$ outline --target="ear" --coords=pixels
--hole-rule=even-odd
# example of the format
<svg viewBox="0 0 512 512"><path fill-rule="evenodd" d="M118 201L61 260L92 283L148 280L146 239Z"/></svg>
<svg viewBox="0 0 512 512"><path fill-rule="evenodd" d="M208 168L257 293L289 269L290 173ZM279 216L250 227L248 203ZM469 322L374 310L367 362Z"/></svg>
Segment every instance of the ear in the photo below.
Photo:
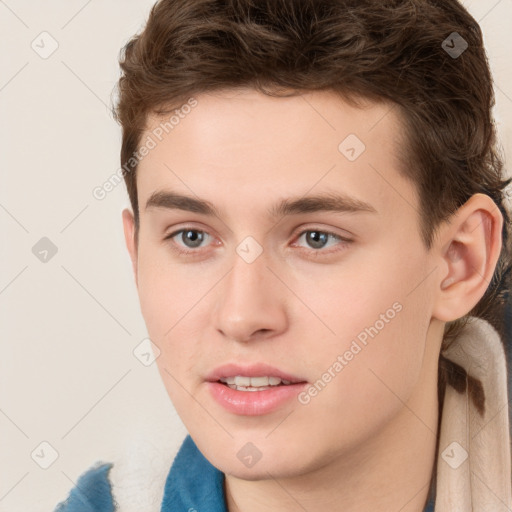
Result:
<svg viewBox="0 0 512 512"><path fill-rule="evenodd" d="M124 234L126 246L129 253L132 264L135 280L137 286L138 288L137 263L137 242L135 238L135 230L134 217L129 209L123 209L122 215Z"/></svg>
<svg viewBox="0 0 512 512"><path fill-rule="evenodd" d="M491 281L501 250L503 217L498 207L489 196L480 193L472 196L447 222L442 224L436 238L435 246L438 253L438 265L441 269L436 287L437 296L433 308L433 317L445 322L453 321L466 315L479 301L486 291Z"/></svg>

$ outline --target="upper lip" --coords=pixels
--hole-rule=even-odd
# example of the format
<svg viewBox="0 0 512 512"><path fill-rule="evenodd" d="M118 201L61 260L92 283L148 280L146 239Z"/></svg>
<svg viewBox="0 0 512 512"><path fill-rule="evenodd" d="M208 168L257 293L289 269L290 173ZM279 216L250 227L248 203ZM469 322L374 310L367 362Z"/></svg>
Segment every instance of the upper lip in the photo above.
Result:
<svg viewBox="0 0 512 512"><path fill-rule="evenodd" d="M223 378L238 376L258 377L269 376L277 377L291 382L292 383L306 382L307 380L264 363L252 363L248 364L232 363L228 363L220 366L211 371L206 377L205 380L211 382L215 382Z"/></svg>

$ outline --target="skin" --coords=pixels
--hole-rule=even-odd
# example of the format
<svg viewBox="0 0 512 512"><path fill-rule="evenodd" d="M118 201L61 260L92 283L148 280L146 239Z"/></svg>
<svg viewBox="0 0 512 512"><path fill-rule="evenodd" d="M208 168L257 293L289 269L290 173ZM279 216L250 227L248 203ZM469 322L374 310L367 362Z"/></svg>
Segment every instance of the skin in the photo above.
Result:
<svg viewBox="0 0 512 512"><path fill-rule="evenodd" d="M352 107L329 92L315 92L289 98L272 98L248 89L198 95L198 105L140 162L137 175L140 222L138 247L134 239L133 215L127 208L123 213L125 240L132 262L143 316L151 339L161 352L156 362L168 394L190 434L205 457L226 474L225 487L228 511L321 511L342 509L346 512L369 510L423 511L434 465L438 415L437 384L438 359L444 324L468 313L484 293L494 270L501 246L502 215L488 196L476 194L441 226L429 252L419 236L419 203L415 185L398 173L397 142L402 128L397 114L386 105L367 101L363 109ZM226 411L210 397L204 378L211 370L226 362L265 362L314 384L365 329L371 326L397 302L402 308L326 386L305 405L293 399L274 412L259 416L240 416ZM334 191L368 202L376 212L318 212L269 218L266 210L281 199ZM152 192L164 189L211 201L220 211L219 217L165 208L143 208ZM363 141L367 149L352 163L337 148L350 133ZM235 249L249 235L264 249L261 255L249 265ZM164 241L165 236L184 228L207 232L202 244L196 249L180 235ZM263 455L253 467L245 467L236 455L250 441ZM324 230L349 239L348 243L333 237L319 239L324 245L313 245L308 233ZM149 116L146 135L163 120ZM196 251L196 255L179 255L175 248Z"/></svg>

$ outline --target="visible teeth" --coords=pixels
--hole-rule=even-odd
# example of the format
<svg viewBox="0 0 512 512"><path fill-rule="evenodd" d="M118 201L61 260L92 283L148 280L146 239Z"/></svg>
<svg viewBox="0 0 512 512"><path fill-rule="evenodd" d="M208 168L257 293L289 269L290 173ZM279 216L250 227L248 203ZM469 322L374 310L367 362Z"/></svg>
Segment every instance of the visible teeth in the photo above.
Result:
<svg viewBox="0 0 512 512"><path fill-rule="evenodd" d="M248 386L249 385L253 387L257 387L268 386L269 384L269 377L268 377L262 376L264 377L251 377L250 380L250 384L242 384L235 379L235 384L238 385Z"/></svg>
<svg viewBox="0 0 512 512"><path fill-rule="evenodd" d="M235 376L234 384L238 386L242 386L247 387L251 386L251 380L253 380L249 377L239 376Z"/></svg>
<svg viewBox="0 0 512 512"><path fill-rule="evenodd" d="M240 376L235 376L218 379L222 382L227 384L230 388L235 389L242 388L245 390L258 390L267 389L272 386L277 386L281 384L287 385L291 384L291 381L272 376L271 377L265 376L256 377Z"/></svg>

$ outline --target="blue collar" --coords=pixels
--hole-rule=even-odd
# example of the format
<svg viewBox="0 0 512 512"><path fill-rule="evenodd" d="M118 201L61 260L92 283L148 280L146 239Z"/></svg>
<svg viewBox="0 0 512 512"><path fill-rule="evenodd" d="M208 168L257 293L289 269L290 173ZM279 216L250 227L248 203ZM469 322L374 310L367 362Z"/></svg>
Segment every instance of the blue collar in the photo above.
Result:
<svg viewBox="0 0 512 512"><path fill-rule="evenodd" d="M190 436L187 435L172 465L166 480L161 512L190 511L227 512L223 485L224 481L224 474L212 465L201 453ZM423 512L434 512L434 500L432 498Z"/></svg>
<svg viewBox="0 0 512 512"><path fill-rule="evenodd" d="M224 481L224 474L212 465L207 460L198 449L191 437L188 434L174 460L166 480L161 512L190 511L227 512L225 501L223 485Z"/></svg>

